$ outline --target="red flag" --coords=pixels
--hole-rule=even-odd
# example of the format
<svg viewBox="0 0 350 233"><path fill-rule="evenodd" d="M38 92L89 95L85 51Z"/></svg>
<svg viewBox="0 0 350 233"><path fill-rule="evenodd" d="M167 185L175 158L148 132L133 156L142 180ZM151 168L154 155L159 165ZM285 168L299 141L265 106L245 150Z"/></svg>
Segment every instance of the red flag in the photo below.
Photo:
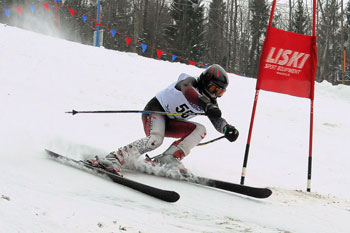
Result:
<svg viewBox="0 0 350 233"><path fill-rule="evenodd" d="M133 39L129 37L126 37L126 43L127 47L128 47L130 43Z"/></svg>
<svg viewBox="0 0 350 233"><path fill-rule="evenodd" d="M189 61L190 66L191 65L195 65L197 63L193 61Z"/></svg>
<svg viewBox="0 0 350 233"><path fill-rule="evenodd" d="M18 14L22 14L22 8L17 8L17 10Z"/></svg>
<svg viewBox="0 0 350 233"><path fill-rule="evenodd" d="M258 78L256 89L260 89L301 97L313 99L314 83L317 65L317 56L316 37L294 33L282 30L269 26L267 30L266 37L260 59Z"/></svg>
<svg viewBox="0 0 350 233"><path fill-rule="evenodd" d="M158 49L156 49L157 53L158 60L159 59L160 59L163 53L164 52Z"/></svg>
<svg viewBox="0 0 350 233"><path fill-rule="evenodd" d="M73 9L69 8L68 9L69 11L72 16L74 16L75 12Z"/></svg>
<svg viewBox="0 0 350 233"><path fill-rule="evenodd" d="M44 6L46 10L49 10L49 3L43 3L42 5Z"/></svg>

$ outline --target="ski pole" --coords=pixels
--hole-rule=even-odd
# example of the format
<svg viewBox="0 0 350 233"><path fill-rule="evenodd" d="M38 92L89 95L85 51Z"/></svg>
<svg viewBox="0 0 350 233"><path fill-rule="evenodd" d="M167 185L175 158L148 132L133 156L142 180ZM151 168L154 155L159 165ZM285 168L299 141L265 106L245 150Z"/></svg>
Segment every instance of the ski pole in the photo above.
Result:
<svg viewBox="0 0 350 233"><path fill-rule="evenodd" d="M213 139L209 141L197 144L197 146L201 146L209 144L219 140L223 138L225 138L225 136L220 136L220 137ZM159 156L159 155L152 157L151 157L147 154L145 154L146 159L150 160L151 161L158 156Z"/></svg>
<svg viewBox="0 0 350 233"><path fill-rule="evenodd" d="M184 114L189 115L205 115L205 113L192 113L194 112L186 113L173 113L154 111L135 110L111 110L93 111L83 111L71 110L73 111L64 112L74 115L84 113L142 113L151 114L170 115L180 115ZM219 137L206 142L200 143L196 146L201 146L209 144L219 140L225 137L226 136L221 136Z"/></svg>
<svg viewBox="0 0 350 233"><path fill-rule="evenodd" d="M225 136L220 136L220 137L213 139L209 141L197 144L197 146L201 146L209 144L219 140L225 138Z"/></svg>
<svg viewBox="0 0 350 233"><path fill-rule="evenodd" d="M135 110L111 110L93 111L81 111L74 110L66 112L65 112L73 115L85 113L143 113L150 114L169 115L184 115L182 114L189 115L205 115L205 113L183 112L185 113L172 113L156 111Z"/></svg>

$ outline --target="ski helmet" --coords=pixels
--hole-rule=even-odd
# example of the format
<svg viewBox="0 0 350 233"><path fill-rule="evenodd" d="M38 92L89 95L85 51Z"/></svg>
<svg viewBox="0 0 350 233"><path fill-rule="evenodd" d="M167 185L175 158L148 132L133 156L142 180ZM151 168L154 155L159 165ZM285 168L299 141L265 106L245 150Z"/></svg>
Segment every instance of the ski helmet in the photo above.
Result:
<svg viewBox="0 0 350 233"><path fill-rule="evenodd" d="M215 97L213 98L220 97L224 94L229 83L228 76L226 72L221 66L217 64L212 64L214 65L209 66L206 70L202 72L198 79L198 84L199 90L207 96L211 98L215 95Z"/></svg>

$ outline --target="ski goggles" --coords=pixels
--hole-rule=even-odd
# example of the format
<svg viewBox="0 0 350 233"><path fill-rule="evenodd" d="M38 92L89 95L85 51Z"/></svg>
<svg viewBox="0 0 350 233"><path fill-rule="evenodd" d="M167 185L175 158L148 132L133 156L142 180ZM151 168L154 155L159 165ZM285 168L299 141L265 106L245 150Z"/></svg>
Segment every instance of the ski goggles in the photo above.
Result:
<svg viewBox="0 0 350 233"><path fill-rule="evenodd" d="M223 89L214 84L213 82L209 82L208 86L207 87L207 91L211 94L213 94L217 96L217 97L221 97L226 91L226 89Z"/></svg>

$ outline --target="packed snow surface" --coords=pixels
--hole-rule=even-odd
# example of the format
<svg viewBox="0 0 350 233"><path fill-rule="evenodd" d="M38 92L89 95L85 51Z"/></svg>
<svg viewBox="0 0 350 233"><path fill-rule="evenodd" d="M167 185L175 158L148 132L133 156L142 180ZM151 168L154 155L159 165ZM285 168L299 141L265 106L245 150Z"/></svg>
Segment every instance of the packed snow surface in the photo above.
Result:
<svg viewBox="0 0 350 233"><path fill-rule="evenodd" d="M0 105L2 110L0 116L0 171L0 231L6 233L53 233L72 232L77 233L146 232L150 233L205 232L311 233L344 233L349 232L350 206L350 177L349 134L350 88L342 85L334 86L326 82L316 84L315 94L312 186L312 193L306 192L310 109L310 100L268 92L260 92L250 150L246 181L246 185L269 187L274 191L270 198L261 200L163 178L128 172L125 177L164 189L177 191L182 197L175 203L167 203L93 175L58 163L48 158L44 152L45 147L77 159L87 155L103 155L144 136L140 114L80 114L73 116L64 112L72 110L121 110L142 109L157 91L177 80L178 75L184 72L197 77L203 69L183 64L151 59L134 54L115 51L83 45L6 26L0 24ZM194 148L189 156L182 160L186 167L196 174L232 182L239 182L255 92L256 79L230 74L230 85L226 94L218 101L225 119L240 131L240 138L234 144L223 139L208 145ZM221 136L206 117L199 116L193 119L207 126L208 135L203 141ZM166 149L174 139L166 139L163 145L150 155L156 155Z"/></svg>

